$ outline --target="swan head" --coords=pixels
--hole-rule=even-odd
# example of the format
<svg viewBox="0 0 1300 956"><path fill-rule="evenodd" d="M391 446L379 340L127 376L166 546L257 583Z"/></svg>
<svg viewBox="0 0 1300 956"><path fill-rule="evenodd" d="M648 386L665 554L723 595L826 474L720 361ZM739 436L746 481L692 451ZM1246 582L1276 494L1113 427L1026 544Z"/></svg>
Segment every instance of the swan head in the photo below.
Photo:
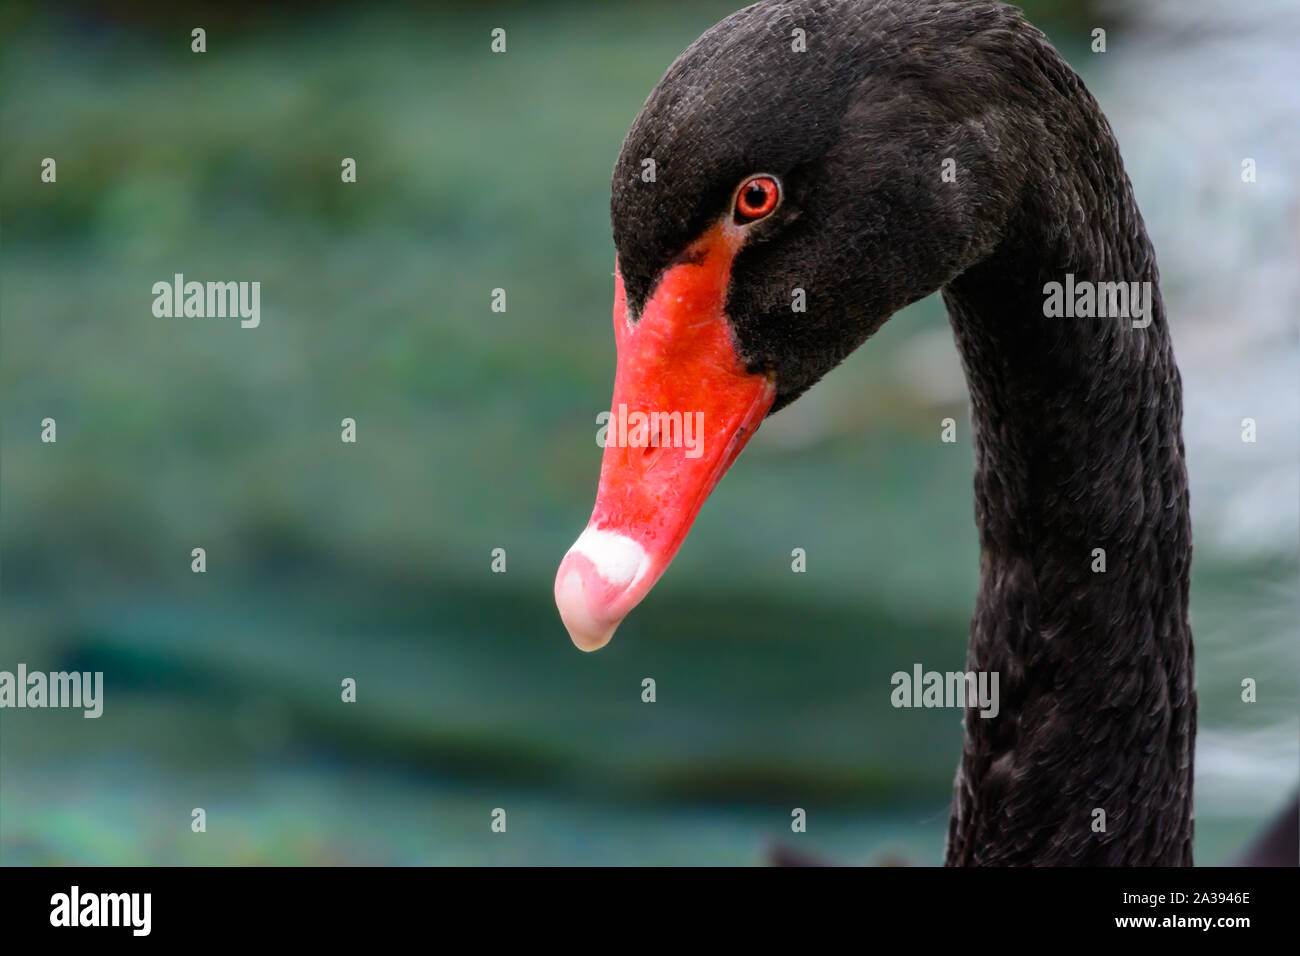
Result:
<svg viewBox="0 0 1300 956"><path fill-rule="evenodd" d="M653 91L626 136L612 178L611 209L616 262L613 320L618 357L597 498L588 526L563 559L554 584L557 606L575 644L588 651L604 645L627 613L649 592L680 546L705 499L766 416L792 401L844 359L897 310L943 286L994 249L1019 186L1019 150L1000 127L1004 92L980 36L1033 29L1002 5L952 3L943 21L917 13L904 21L887 5L799 0L758 3L723 20L682 53Z"/></svg>

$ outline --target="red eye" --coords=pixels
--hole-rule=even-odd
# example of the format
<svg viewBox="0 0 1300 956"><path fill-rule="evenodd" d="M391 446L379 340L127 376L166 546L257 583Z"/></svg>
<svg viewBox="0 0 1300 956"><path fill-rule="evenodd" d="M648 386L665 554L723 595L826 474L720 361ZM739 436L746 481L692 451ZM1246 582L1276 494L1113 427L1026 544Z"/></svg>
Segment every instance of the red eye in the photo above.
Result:
<svg viewBox="0 0 1300 956"><path fill-rule="evenodd" d="M776 180L768 176L755 176L744 182L737 193L735 211L738 222L751 221L767 216L775 209L780 199L780 188Z"/></svg>

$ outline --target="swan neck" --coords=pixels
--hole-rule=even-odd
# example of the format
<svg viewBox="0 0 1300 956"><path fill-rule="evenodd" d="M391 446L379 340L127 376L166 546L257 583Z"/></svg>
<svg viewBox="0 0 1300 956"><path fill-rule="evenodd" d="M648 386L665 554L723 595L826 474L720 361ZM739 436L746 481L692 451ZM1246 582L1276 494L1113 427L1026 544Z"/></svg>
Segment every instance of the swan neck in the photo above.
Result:
<svg viewBox="0 0 1300 956"><path fill-rule="evenodd" d="M981 550L979 589L970 638L967 669L999 673L1002 710L993 721L968 710L948 845L949 863L1170 865L1191 862L1191 792L1195 713L1192 643L1187 614L1191 536L1181 423L1181 386L1159 290L1155 259L1116 152L1118 203L1094 209L1082 224L1053 218L1032 202L994 253L943 290L970 390L975 470L975 507ZM1100 315L1096 308L1096 285L1121 282L1148 292L1145 315ZM1074 290L1073 308L1056 311L1050 301L1054 282ZM1091 313L1082 297L1088 284L1094 287Z"/></svg>

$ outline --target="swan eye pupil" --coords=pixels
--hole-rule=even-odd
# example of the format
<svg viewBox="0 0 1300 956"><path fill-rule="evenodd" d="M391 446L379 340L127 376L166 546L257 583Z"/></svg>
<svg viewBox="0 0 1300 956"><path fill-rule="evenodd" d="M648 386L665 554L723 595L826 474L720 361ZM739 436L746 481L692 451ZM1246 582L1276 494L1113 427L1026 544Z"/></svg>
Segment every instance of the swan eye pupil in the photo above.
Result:
<svg viewBox="0 0 1300 956"><path fill-rule="evenodd" d="M760 176L751 179L742 185L737 195L736 204L736 217L739 222L753 221L769 214L775 209L780 197L780 188L772 177Z"/></svg>

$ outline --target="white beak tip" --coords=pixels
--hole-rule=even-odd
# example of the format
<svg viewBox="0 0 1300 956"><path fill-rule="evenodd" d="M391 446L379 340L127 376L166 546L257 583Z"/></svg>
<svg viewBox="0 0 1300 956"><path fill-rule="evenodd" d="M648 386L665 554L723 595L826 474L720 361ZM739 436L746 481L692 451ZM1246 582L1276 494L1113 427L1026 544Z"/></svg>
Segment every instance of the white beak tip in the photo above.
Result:
<svg viewBox="0 0 1300 956"><path fill-rule="evenodd" d="M613 635L620 621L606 622L591 613L582 570L573 566L558 577L555 589L555 599L563 622L575 646L585 652L592 652L605 646Z"/></svg>

